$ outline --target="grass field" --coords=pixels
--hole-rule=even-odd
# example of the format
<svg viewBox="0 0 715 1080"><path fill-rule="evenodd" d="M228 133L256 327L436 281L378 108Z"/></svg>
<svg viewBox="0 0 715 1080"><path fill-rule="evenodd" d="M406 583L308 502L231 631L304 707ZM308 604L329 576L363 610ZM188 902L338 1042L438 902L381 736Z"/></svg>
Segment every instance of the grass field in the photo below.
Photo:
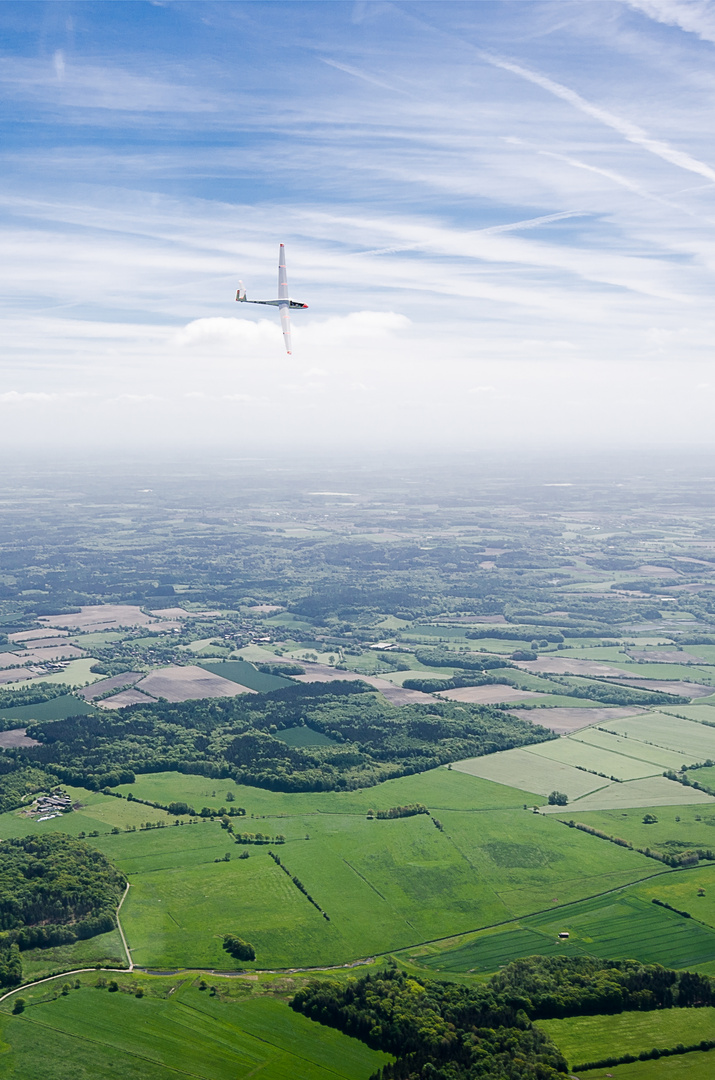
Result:
<svg viewBox="0 0 715 1080"><path fill-rule="evenodd" d="M17 721L18 726L30 724L34 721L41 721L62 719L75 715L84 715L96 712L94 708L81 698L67 694L33 705L27 705L14 708L0 709L0 720L8 720Z"/></svg>
<svg viewBox="0 0 715 1080"><path fill-rule="evenodd" d="M605 832L609 835L621 837L640 847L650 847L657 852L676 853L694 847L715 848L715 800L706 805L687 806L616 809L585 813L578 811L578 804L560 810L558 816L562 821L574 820ZM643 817L649 811L658 819L654 824L643 824Z"/></svg>
<svg viewBox="0 0 715 1080"><path fill-rule="evenodd" d="M22 955L23 979L27 981L42 978L57 972L98 965L123 967L127 965L126 956L118 930L115 930L95 937L70 944L47 949L36 949L24 951Z"/></svg>
<svg viewBox="0 0 715 1080"><path fill-rule="evenodd" d="M168 1080L185 1075L202 1080L241 1080L248 1076L275 1080L363 1080L390 1058L353 1039L292 1012L285 1001L266 996L229 1003L198 989L191 978L169 990L138 998L128 990L112 993L88 984L52 999L31 1001L20 1016L2 1016L0 1055L0 1073L8 1080L36 1080L41 1076L57 1080L113 1080L122 1075L137 1080ZM59 993L55 984L51 993Z"/></svg>
<svg viewBox="0 0 715 1080"><path fill-rule="evenodd" d="M276 737L290 746L306 746L337 745L334 739L320 732L304 725L295 727L283 729L276 733Z"/></svg>
<svg viewBox="0 0 715 1080"><path fill-rule="evenodd" d="M549 1034L566 1058L572 1070L580 1064L626 1054L638 1054L656 1047L662 1049L715 1039L715 1007L691 1009L671 1009L643 1012L629 1012L616 1015L602 1015L538 1021L537 1026ZM715 1072L715 1058L711 1055L711 1066Z"/></svg>
<svg viewBox="0 0 715 1080"><path fill-rule="evenodd" d="M543 800L517 788L468 775L453 769L442 767L423 773L387 781L374 786L348 792L326 792L282 793L235 783L230 780L218 780L172 772L138 775L135 784L117 787L118 792L167 804L173 800L184 800L198 807L223 801L229 792L234 795L236 805L246 807L248 814L280 816L288 815L350 813L365 814L368 809L388 809L393 806L421 801L434 811L446 808L483 811L497 808L522 807L524 803L541 804Z"/></svg>

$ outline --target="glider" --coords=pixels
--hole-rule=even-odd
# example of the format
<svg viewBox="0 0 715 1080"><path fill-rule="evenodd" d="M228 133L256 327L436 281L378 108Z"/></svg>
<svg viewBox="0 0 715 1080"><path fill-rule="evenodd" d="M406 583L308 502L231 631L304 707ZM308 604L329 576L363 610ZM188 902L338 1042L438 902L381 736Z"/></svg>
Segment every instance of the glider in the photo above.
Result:
<svg viewBox="0 0 715 1080"><path fill-rule="evenodd" d="M240 280L236 298L236 302L244 302L279 307L282 329L287 353L291 355L291 348L290 309L307 309L308 305L289 298L284 247L281 243L279 253L278 290L278 299L268 300L247 300L246 293L242 283Z"/></svg>

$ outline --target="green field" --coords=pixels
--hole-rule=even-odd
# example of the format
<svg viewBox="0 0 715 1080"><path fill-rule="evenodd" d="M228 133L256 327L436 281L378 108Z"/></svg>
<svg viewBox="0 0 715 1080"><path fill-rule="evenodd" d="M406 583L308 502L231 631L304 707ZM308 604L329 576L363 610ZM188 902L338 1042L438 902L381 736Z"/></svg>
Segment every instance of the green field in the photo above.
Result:
<svg viewBox="0 0 715 1080"><path fill-rule="evenodd" d="M489 930L458 940L406 951L403 956L436 973L487 973L522 957L534 955L565 956L588 955L602 959L637 959L670 967L696 969L709 973L715 969L715 930L650 902L653 894L674 904L676 900L668 885L678 875L664 874L627 888L572 904L563 904L559 895L553 911L542 912L509 924L499 931ZM563 931L570 933L568 940L560 940L558 936ZM691 880L690 897L697 892ZM715 886L715 875L709 876Z"/></svg>
<svg viewBox="0 0 715 1080"><path fill-rule="evenodd" d="M672 768L676 770L689 763L686 755L673 750L662 749L649 743L639 742L632 738L627 739L622 736L614 735L598 727L591 727L570 736L571 741L576 741L592 747L600 748L627 758L636 758L652 765L661 770Z"/></svg>
<svg viewBox="0 0 715 1080"><path fill-rule="evenodd" d="M667 806L674 807L692 804L707 810L715 806L711 797L695 789L684 787L660 775L619 783L612 783L603 788L573 800L570 805L574 811L585 811L622 810L635 807L641 808ZM543 813L560 813L557 807L543 807Z"/></svg>
<svg viewBox="0 0 715 1080"><path fill-rule="evenodd" d="M715 961L715 930L655 905L638 895L638 889L630 889L614 895L593 898L552 913L537 915L525 920L523 925L557 936L560 931L569 931L571 943L592 955L604 959L639 959L646 963L657 963L676 968L692 968ZM657 893L664 892L660 882L648 882L648 889Z"/></svg>
<svg viewBox="0 0 715 1080"><path fill-rule="evenodd" d="M288 678L258 671L254 664L243 660L229 660L219 661L200 660L197 665L222 677L261 693L277 690L295 684Z"/></svg>
<svg viewBox="0 0 715 1080"><path fill-rule="evenodd" d="M614 1015L584 1016L538 1021L536 1025L549 1034L565 1056L571 1069L577 1069L580 1064L626 1054L638 1055L655 1047L659 1049L673 1048L679 1044L688 1045L715 1038L715 1007L682 1009L677 1008L643 1012L630 1012ZM715 1058L711 1057L711 1066L715 1071Z"/></svg>
<svg viewBox="0 0 715 1080"><path fill-rule="evenodd" d="M220 804L231 791L248 816L233 821L237 830L286 835L279 855L330 918L326 920L271 859L265 846L248 847L249 858L238 859L239 850L217 820L124 832L147 821L175 822L174 817L134 801L73 789L70 793L84 804L80 810L47 822L30 821L18 811L0 817L0 835L18 835L55 828L75 834L95 828L100 835L90 840L127 874L132 885L121 915L135 964L154 967L227 965L221 944L223 934L234 931L254 942L258 967L310 966L343 962L493 925L545 908L555 895L565 904L648 876L654 865L643 856L566 828L558 819L524 811L525 794L443 768L354 792L283 794L180 774L151 774L122 789L164 803L181 798L197 807ZM415 802L426 803L444 826L440 832L427 814L389 820L368 820L367 812Z"/></svg>
<svg viewBox="0 0 715 1080"><path fill-rule="evenodd" d="M712 1080L715 1064L712 1052L694 1052L685 1055L664 1058L656 1061L647 1061L589 1071L585 1076L590 1080L664 1080Z"/></svg>
<svg viewBox="0 0 715 1080"><path fill-rule="evenodd" d="M100 674L95 673L90 670L97 662L93 657L87 657L69 661L64 665L62 670L49 675L44 674L28 679L3 685L3 690L27 689L39 683L61 683L73 687L89 685L105 677Z"/></svg>
<svg viewBox="0 0 715 1080"><path fill-rule="evenodd" d="M611 665L618 668L630 678L662 680L663 681L683 681L708 685L712 684L715 674L711 668L685 664L681 664L650 662L625 662L621 660L617 662L610 661Z"/></svg>
<svg viewBox="0 0 715 1080"><path fill-rule="evenodd" d="M567 736L551 743L546 743L530 748L525 752L553 761L588 769L612 777L623 780L637 779L649 776L662 774L664 767L651 761L645 761L635 755L628 757L621 753L616 752L585 742L574 736Z"/></svg>
<svg viewBox="0 0 715 1080"><path fill-rule="evenodd" d="M285 1001L266 996L237 1001L222 1000L198 989L191 978L157 991L147 979L140 982L150 994L137 999L123 978L124 991L112 993L87 983L63 996L57 983L38 1002L34 997L20 1016L3 1015L0 1030L0 1074L8 1080L114 1080L121 1075L136 1080L168 1080L185 1075L202 1080L241 1080L248 1076L274 1080L363 1080L389 1059L388 1055L374 1051L358 1041L292 1012Z"/></svg>
<svg viewBox="0 0 715 1080"><path fill-rule="evenodd" d="M126 956L118 930L115 930L86 940L80 940L74 943L45 949L35 949L24 951L22 955L23 979L29 981L63 971L97 965L115 967L127 967Z"/></svg>
<svg viewBox="0 0 715 1080"><path fill-rule="evenodd" d="M431 955L417 956L418 963L437 973L490 973L502 966L520 958L536 955L554 956L559 955L574 956L583 954L585 950L570 942L563 942L553 936L524 928L517 928L498 933L483 934L463 945Z"/></svg>
<svg viewBox="0 0 715 1080"><path fill-rule="evenodd" d="M659 711L641 714L628 718L609 722L607 726L610 731L647 743L652 743L658 747L676 751L690 758L691 763L711 758L715 759L715 728L710 728L691 720L686 720Z"/></svg>
<svg viewBox="0 0 715 1080"><path fill-rule="evenodd" d="M558 812L558 816L564 821L571 819L602 831L611 836L622 837L638 847L649 847L658 852L673 854L695 847L715 849L715 800L705 805L653 807L647 808L612 810L584 813L579 811L577 803ZM643 824L643 818L647 812L658 818L654 824Z"/></svg>
<svg viewBox="0 0 715 1080"><path fill-rule="evenodd" d="M0 709L0 720L7 721L11 720L17 722L18 726L23 726L35 722L58 720L77 715L86 715L98 711L81 698L67 694L36 704L10 708Z"/></svg>
<svg viewBox="0 0 715 1080"><path fill-rule="evenodd" d="M455 763L452 769L461 771L506 785L511 784L524 790L530 790L546 796L554 789L564 792L572 799L604 786L609 781L578 769L568 763L560 762L544 756L543 748L551 744L538 744L533 748L518 748ZM560 746L561 740L553 741L554 748ZM531 749L541 749L540 754L532 753Z"/></svg>

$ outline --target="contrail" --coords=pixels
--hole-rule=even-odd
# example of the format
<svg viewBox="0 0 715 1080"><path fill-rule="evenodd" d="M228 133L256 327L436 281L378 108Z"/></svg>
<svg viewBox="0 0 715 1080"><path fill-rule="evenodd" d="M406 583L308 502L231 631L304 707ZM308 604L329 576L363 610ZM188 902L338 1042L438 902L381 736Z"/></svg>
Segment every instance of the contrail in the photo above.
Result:
<svg viewBox="0 0 715 1080"><path fill-rule="evenodd" d="M667 161L672 164L715 181L715 169L684 152L677 150L661 140L653 139L639 126L610 112L602 107L594 105L569 88L549 78L513 62L476 49L483 60L494 66L513 73L567 102L580 111L616 131L632 143Z"/></svg>
<svg viewBox="0 0 715 1080"><path fill-rule="evenodd" d="M557 221L575 217L591 216L588 212L574 211L564 211L531 219L527 219L502 225L488 227L470 232L470 236L489 235L525 229L536 228ZM414 250L419 250L429 246L428 242L424 244L416 244L393 246L357 252L353 253L360 256L370 256L394 254Z"/></svg>

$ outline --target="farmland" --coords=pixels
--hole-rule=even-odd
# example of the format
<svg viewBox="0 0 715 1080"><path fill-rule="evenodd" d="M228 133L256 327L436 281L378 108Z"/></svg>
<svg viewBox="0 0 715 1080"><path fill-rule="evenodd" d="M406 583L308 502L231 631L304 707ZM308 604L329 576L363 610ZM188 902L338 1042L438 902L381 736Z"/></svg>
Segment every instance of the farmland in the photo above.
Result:
<svg viewBox="0 0 715 1080"><path fill-rule="evenodd" d="M362 1080L388 1059L387 1055L368 1049L364 1044L293 1013L279 997L251 995L248 986L239 1000L223 996L224 981L218 995L198 989L198 979L175 981L120 978L121 991L113 993L97 986L96 972L64 995L45 991L34 995L20 1017L2 1016L0 1055L2 1074L10 1080L35 1080L40 1076L52 1076L54 1080L113 1080L119 1073L142 1080L168 1080L179 1073L207 1080L230 1080L250 1076L263 1076L278 1080ZM144 996L135 996L139 986Z"/></svg>
<svg viewBox="0 0 715 1080"><path fill-rule="evenodd" d="M582 1063L602 1060L614 1054L637 1054L654 1048L672 1048L681 1043L686 1045L715 1039L715 1008L675 1009L641 1013L627 1013L619 1015L574 1017L562 1020L541 1020L538 1025L552 1037L564 1054L573 1070Z"/></svg>
<svg viewBox="0 0 715 1080"><path fill-rule="evenodd" d="M32 765L58 769L74 809L47 821L19 806L0 816L0 838L61 831L81 836L111 859L130 882L120 919L136 969L181 970L170 997L139 970L118 977L127 988L146 979L147 994L105 993L93 984L33 1002L20 1017L3 1014L4 1059L18 1078L45 1074L49 1046L57 1049L56 1075L164 1077L180 1052L196 1076L246 1075L366 1078L381 1059L363 1045L290 1013L284 1002L291 989L252 996L268 969L322 968L379 957L413 972L475 984L511 961L529 955L629 958L715 974L715 862L711 858L715 798L664 776L666 770L715 789L715 767L689 769L715 756L715 615L709 608L710 562L687 560L710 525L706 500L685 505L678 522L662 525L668 600L654 591L652 540L618 495L588 487L587 509L566 505L577 493L550 494L548 529L529 486L518 492L519 512L493 510L493 492L470 502L473 480L419 481L441 501L445 489L455 501L435 514L404 499L396 477L381 480L353 509L261 474L276 506L263 521L266 495L242 496L225 473L220 486L208 482L156 533L149 509L132 509L134 524L122 535L77 510L89 546L69 577L53 577L52 613L38 610L29 559L42 566L47 544L27 542L28 564L1 578L13 596L0 600L0 645L12 679L0 702L2 726L30 730L41 751L19 740L0 753L2 768ZM22 952L23 980L84 965L121 966L127 962L117 930L82 941ZM222 948L225 933L243 935L256 950L256 960L240 963L254 977L221 980L220 1000L199 988L189 969L226 970L238 964ZM610 1068L615 1078L698 1077L707 1053ZM616 1036L624 1047L651 1045L647 1013ZM452 690L402 689L410 678L453 680ZM43 510L49 531L65 519L52 494ZM624 847L566 825L571 820L625 841ZM680 869L657 859L689 853L693 864ZM223 516L227 490L234 490L235 524ZM609 1029L575 1037L595 1049ZM554 791L567 797L567 806L546 803ZM42 701L41 682L62 692ZM332 490L331 483L310 482L306 491ZM394 530L386 506L403 516ZM345 490L363 490L356 475ZM643 589L619 589L637 578Z"/></svg>
<svg viewBox="0 0 715 1080"><path fill-rule="evenodd" d="M668 967L715 972L715 928L690 920L651 902L652 893L663 897L677 897L677 887L671 891L669 875L656 875L646 882L571 904L563 903L564 895L557 896L551 912L544 912L507 924L497 931L490 930L422 950L406 950L404 958L437 974L478 973L492 971L514 960L531 955L562 956L586 955L606 959L638 959L645 963L658 963ZM558 939L561 932L570 934L567 940ZM708 882L715 883L711 870Z"/></svg>

